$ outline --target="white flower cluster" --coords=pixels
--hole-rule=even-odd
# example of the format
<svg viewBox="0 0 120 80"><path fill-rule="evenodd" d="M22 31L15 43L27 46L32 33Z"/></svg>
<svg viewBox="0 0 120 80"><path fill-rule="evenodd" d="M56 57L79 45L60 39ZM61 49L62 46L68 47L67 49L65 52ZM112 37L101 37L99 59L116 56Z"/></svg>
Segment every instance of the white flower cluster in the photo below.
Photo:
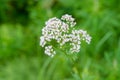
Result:
<svg viewBox="0 0 120 80"><path fill-rule="evenodd" d="M46 46L45 49L45 54L49 55L49 56L53 57L56 53L53 49L52 46Z"/></svg>
<svg viewBox="0 0 120 80"><path fill-rule="evenodd" d="M91 40L91 38L87 32L83 30L71 30L70 28L74 27L76 23L75 21L74 23L74 18L71 17L73 16L66 14L62 16L61 19L59 19L55 17L50 19L45 23L45 27L42 30L42 36L40 38L40 46L45 47L45 54L49 55L49 56L53 57L56 53L53 49L53 46L51 45L46 44L52 41L52 40L56 40L62 48L63 45L65 45L65 43L69 42L72 47L71 46L70 50L72 53L77 52L81 51L80 50L80 45L82 40L87 42L89 44Z"/></svg>

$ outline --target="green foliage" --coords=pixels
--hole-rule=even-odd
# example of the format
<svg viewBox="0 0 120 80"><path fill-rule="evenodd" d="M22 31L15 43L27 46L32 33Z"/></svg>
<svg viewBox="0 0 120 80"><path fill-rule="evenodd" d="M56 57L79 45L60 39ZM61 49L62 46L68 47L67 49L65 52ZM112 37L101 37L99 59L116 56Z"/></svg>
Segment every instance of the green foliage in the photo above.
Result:
<svg viewBox="0 0 120 80"><path fill-rule="evenodd" d="M0 0L0 24L1 22L0 29L0 61L1 59L0 66L0 80L120 80L120 35L120 22L119 24L120 18L120 1L118 0L108 0L110 1L104 0ZM88 31L88 32L92 37L92 41L90 45L83 44L81 47L81 51L77 54L75 55L75 59L71 61L71 57L69 57L65 55L58 55L63 53L61 52L53 58L51 58L44 54L44 50L43 48L39 46L39 38L41 34L41 29L43 28L45 21L54 16L60 17L62 15L67 13L70 14L74 16L78 24L77 23L76 29L84 29Z"/></svg>

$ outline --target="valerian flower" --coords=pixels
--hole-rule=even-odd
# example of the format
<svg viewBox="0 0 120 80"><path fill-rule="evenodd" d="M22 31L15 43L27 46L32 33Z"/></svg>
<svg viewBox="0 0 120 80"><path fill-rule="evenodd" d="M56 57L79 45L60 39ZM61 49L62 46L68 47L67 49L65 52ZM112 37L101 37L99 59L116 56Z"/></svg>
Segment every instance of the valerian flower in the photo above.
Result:
<svg viewBox="0 0 120 80"><path fill-rule="evenodd" d="M52 46L46 46L45 49L45 54L47 54L47 55L52 57L57 53L53 50Z"/></svg>
<svg viewBox="0 0 120 80"><path fill-rule="evenodd" d="M53 49L53 45L51 44L47 44L49 43L53 40L55 40L58 44L61 47L65 45L67 43L69 43L71 47L70 49L69 49L71 53L78 53L80 50L81 45L81 41L85 41L86 43L90 44L91 40L91 36L85 31L80 29L81 30L74 30L73 28L76 24L75 19L70 15L66 14L62 16L61 19L55 17L50 19L47 22L46 20L45 27L43 27L42 32L42 36L40 38L40 46L45 47L45 54L46 54L52 57L56 54L55 50Z"/></svg>

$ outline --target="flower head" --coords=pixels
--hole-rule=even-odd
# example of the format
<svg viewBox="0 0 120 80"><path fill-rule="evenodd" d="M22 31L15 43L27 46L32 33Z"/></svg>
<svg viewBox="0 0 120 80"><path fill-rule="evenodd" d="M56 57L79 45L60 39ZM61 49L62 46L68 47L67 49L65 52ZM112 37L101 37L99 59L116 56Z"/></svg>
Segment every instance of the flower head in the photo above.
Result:
<svg viewBox="0 0 120 80"><path fill-rule="evenodd" d="M74 28L71 32L72 27L74 27L76 23L74 20L76 20L70 15L66 14L62 16L61 19L59 19L55 17L50 19L45 23L45 27L43 27L42 32L42 36L40 38L40 46L45 47L45 54L49 55L49 56L53 57L56 53L53 48L51 43L51 45L47 44L49 43L53 40L55 40L58 44L61 47L65 45L67 43L69 43L71 47L70 49L71 53L78 53L80 50L81 45L81 41L84 41L89 44L91 40L91 38L89 34L87 34L87 32L83 30L74 30Z"/></svg>
<svg viewBox="0 0 120 80"><path fill-rule="evenodd" d="M47 54L47 55L52 57L57 53L53 50L52 46L46 46L45 49L45 54Z"/></svg>

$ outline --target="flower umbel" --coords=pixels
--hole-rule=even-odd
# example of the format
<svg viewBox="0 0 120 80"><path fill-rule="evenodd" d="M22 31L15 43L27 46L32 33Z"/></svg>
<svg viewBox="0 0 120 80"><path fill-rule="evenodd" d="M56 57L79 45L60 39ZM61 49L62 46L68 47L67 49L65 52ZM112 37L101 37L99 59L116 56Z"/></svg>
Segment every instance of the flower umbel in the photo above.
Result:
<svg viewBox="0 0 120 80"><path fill-rule="evenodd" d="M46 46L45 49L45 54L47 54L47 55L52 57L57 53L53 50L52 46Z"/></svg>
<svg viewBox="0 0 120 80"><path fill-rule="evenodd" d="M66 14L62 16L61 19L59 19L55 17L50 19L45 23L45 27L43 27L42 32L42 36L40 38L40 46L45 47L45 54L46 54L52 57L57 53L55 52L52 44L49 43L53 40L55 40L61 48L63 46L68 43L70 43L68 44L72 47L69 49L71 53L78 53L80 50L81 45L81 41L85 41L86 43L90 44L91 38L89 34L87 34L87 32L83 30L79 29L81 30L74 30L73 27L75 26L76 22L74 22L75 19L71 17L73 16Z"/></svg>

